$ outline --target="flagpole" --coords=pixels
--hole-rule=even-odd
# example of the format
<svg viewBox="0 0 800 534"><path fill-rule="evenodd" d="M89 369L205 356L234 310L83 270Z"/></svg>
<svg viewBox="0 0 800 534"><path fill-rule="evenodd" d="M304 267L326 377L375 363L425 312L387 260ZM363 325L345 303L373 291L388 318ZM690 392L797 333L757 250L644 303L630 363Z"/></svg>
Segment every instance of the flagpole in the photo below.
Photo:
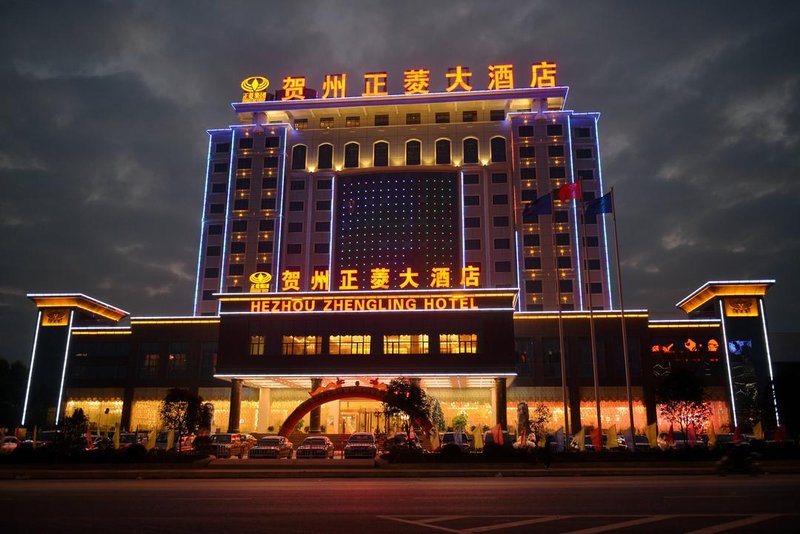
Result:
<svg viewBox="0 0 800 534"><path fill-rule="evenodd" d="M630 365L626 323L621 271L621 264L619 248L619 241L617 227L615 201L614 188L612 187L610 192L611 194L611 208L614 233L614 237L617 265L617 278L619 294L621 322L622 345L625 371L626 391L628 405L630 430L632 443L628 445L631 450L635 450L635 433L630 370Z"/></svg>
<svg viewBox="0 0 800 534"><path fill-rule="evenodd" d="M578 246L583 247L584 257L584 265L579 266L586 274L588 290L588 300L590 331L590 336L591 350L593 369L594 391L596 407L597 425L597 431L602 434L602 429L601 412L599 390L599 377L596 344L596 335L593 310L593 303L591 287L591 271L588 267L588 261L586 261L586 249L585 245L586 233L585 210L582 198L580 204L581 209L579 217L582 229L582 237L579 241ZM575 198L576 205L579 200ZM584 291L581 286L580 291ZM614 444L609 444L610 448Z"/></svg>

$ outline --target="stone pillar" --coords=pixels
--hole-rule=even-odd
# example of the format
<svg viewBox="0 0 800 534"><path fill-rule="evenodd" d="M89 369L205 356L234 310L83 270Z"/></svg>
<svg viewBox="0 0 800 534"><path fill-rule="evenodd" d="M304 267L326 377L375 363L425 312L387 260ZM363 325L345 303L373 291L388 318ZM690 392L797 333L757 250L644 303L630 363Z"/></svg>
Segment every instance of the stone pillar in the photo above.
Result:
<svg viewBox="0 0 800 534"><path fill-rule="evenodd" d="M257 432L262 433L267 433L269 425L271 406L271 390L268 388L259 388L259 401L257 425Z"/></svg>
<svg viewBox="0 0 800 534"><path fill-rule="evenodd" d="M228 432L233 433L237 433L240 431L239 427L239 423L241 416L241 407L243 380L241 379L233 378L231 382L230 408L229 413L229 419Z"/></svg>
<svg viewBox="0 0 800 534"><path fill-rule="evenodd" d="M569 392L570 425L571 427L570 431L573 435L579 432L583 426L583 422L581 419L580 407L581 403L581 391L579 386L575 385L569 385Z"/></svg>
<svg viewBox="0 0 800 534"><path fill-rule="evenodd" d="M130 428L132 411L132 407L134 400L134 387L125 387L123 395L123 404L121 416L120 428L129 430Z"/></svg>
<svg viewBox="0 0 800 534"><path fill-rule="evenodd" d="M507 429L506 407L507 403L506 378L504 377L499 377L494 379L494 405L496 406L495 417L495 424L500 424L502 429Z"/></svg>
<svg viewBox="0 0 800 534"><path fill-rule="evenodd" d="M320 431L321 407L316 407L310 411L309 417L310 417L309 429L309 433L319 433ZM322 382L322 378L311 378L311 392L315 391L317 388L321 386Z"/></svg>

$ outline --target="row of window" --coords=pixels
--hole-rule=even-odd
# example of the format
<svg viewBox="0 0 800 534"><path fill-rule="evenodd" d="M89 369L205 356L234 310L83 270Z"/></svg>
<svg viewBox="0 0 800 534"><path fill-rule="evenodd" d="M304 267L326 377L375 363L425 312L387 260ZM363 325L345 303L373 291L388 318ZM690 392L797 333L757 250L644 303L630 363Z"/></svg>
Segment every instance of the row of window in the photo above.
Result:
<svg viewBox="0 0 800 534"><path fill-rule="evenodd" d="M316 170L329 170L334 168L334 145L329 143L324 143L318 146ZM372 167L382 167L389 166L390 156L390 144L384 140L373 143L372 160ZM462 143L463 164L480 164L479 143L477 138L465 138ZM447 139L440 139L435 142L435 165L449 165L453 163L451 141ZM421 165L422 144L420 140L412 139L405 142L405 165ZM507 161L506 150L506 140L502 137L495 137L490 140L490 163L501 163ZM356 142L350 142L344 145L344 168L358 168L360 164L360 144ZM307 158L308 146L299 143L292 148L292 158L291 169L296 170L305 170L308 166Z"/></svg>
<svg viewBox="0 0 800 534"><path fill-rule="evenodd" d="M349 355L354 354L367 355L371 353L371 335L336 335L328 336L325 344L322 336L297 336L283 335L281 342L281 355L318 355L322 354L339 355ZM405 334L401 335L383 335L383 354L429 354L430 350L429 336L425 334ZM439 354L472 354L477 353L478 341L478 334L438 334ZM250 336L249 355L254 356L263 356L265 352L265 336L259 335Z"/></svg>
<svg viewBox="0 0 800 534"><path fill-rule="evenodd" d="M546 124L546 136L550 137L563 135L563 125L559 124ZM535 127L532 125L522 125L518 127L518 136L521 138L525 138L534 137L535 133ZM592 137L592 129L589 127L575 127L573 130L574 137L584 139Z"/></svg>
<svg viewBox="0 0 800 534"><path fill-rule="evenodd" d="M422 123L422 117L421 113L405 113L405 125L417 125ZM390 115L386 114L376 114L373 118L373 126L390 126ZM478 112L473 110L468 111L462 111L461 118L462 122L477 122L478 118ZM435 112L434 119L434 123L451 123L451 116L450 112ZM321 117L319 120L319 127L323 129L335 128L335 117ZM345 116L345 127L360 127L362 123L360 116ZM505 119L505 110L490 110L489 121L501 121ZM295 119L294 126L296 130L303 130L309 127L308 119Z"/></svg>

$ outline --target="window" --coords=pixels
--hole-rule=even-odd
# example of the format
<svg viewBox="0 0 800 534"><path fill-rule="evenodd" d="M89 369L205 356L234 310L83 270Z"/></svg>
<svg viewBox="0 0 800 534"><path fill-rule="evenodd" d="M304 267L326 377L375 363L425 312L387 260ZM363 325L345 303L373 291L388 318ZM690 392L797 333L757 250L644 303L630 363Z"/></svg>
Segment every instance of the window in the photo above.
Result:
<svg viewBox="0 0 800 534"><path fill-rule="evenodd" d="M493 219L493 226L498 227L508 227L509 225L509 217L507 216L495 216Z"/></svg>
<svg viewBox="0 0 800 534"><path fill-rule="evenodd" d="M330 211L331 209L331 201L329 200L322 200L316 202L316 210L319 211Z"/></svg>
<svg viewBox="0 0 800 534"><path fill-rule="evenodd" d="M213 172L216 173L222 173L227 172L228 168L228 164L226 163L215 163L213 166Z"/></svg>
<svg viewBox="0 0 800 534"><path fill-rule="evenodd" d="M597 283L593 282L590 284L591 293L594 294L602 294L602 283Z"/></svg>
<svg viewBox="0 0 800 534"><path fill-rule="evenodd" d="M169 353L167 361L167 372L170 377L176 377L185 375L188 368L187 354L188 350L188 343L171 343L169 349Z"/></svg>
<svg viewBox="0 0 800 534"><path fill-rule="evenodd" d="M275 178L264 178L262 181L262 190L271 189L276 189L277 185L277 179Z"/></svg>
<svg viewBox="0 0 800 534"><path fill-rule="evenodd" d="M436 159L436 165L447 165L451 163L451 144L449 140L445 139L441 139L436 141L435 145Z"/></svg>
<svg viewBox="0 0 800 534"><path fill-rule="evenodd" d="M303 211L304 207L304 202L300 201L291 201L289 204L289 211L295 211L293 212Z"/></svg>
<svg viewBox="0 0 800 534"><path fill-rule="evenodd" d="M261 335L254 335L250 337L250 343L249 356L263 356L265 351L265 337Z"/></svg>
<svg viewBox="0 0 800 534"><path fill-rule="evenodd" d="M229 273L228 271L229 276L240 276L244 274L244 265L239 263L233 263L229 265Z"/></svg>
<svg viewBox="0 0 800 534"><path fill-rule="evenodd" d="M550 167L549 170L549 175L551 179L556 179L565 178L566 174L565 173L565 167Z"/></svg>
<svg viewBox="0 0 800 534"><path fill-rule="evenodd" d="M216 370L218 347L217 343L210 342L212 343L201 343L201 357L200 374L201 378L205 378L214 374Z"/></svg>
<svg viewBox="0 0 800 534"><path fill-rule="evenodd" d="M480 183L478 174L465 174L464 177L464 184L467 185L477 185Z"/></svg>
<svg viewBox="0 0 800 534"><path fill-rule="evenodd" d="M320 128L323 129L330 129L334 127L334 118L332 117L324 117L320 119Z"/></svg>
<svg viewBox="0 0 800 534"><path fill-rule="evenodd" d="M237 169L240 170L248 170L252 168L252 159L250 158L239 158L237 161Z"/></svg>
<svg viewBox="0 0 800 534"><path fill-rule="evenodd" d="M511 262L509 261L499 261L495 262L495 271L499 273L507 273L511 272Z"/></svg>
<svg viewBox="0 0 800 534"><path fill-rule="evenodd" d="M268 272L268 273L272 271L272 264L270 263L258 262L256 265L256 271L263 272Z"/></svg>
<svg viewBox="0 0 800 534"><path fill-rule="evenodd" d="M259 221L259 231L267 232L270 231L274 230L274 220L270 219L268 220L263 220Z"/></svg>
<svg viewBox="0 0 800 534"><path fill-rule="evenodd" d="M508 195L503 194L499 194L497 195L493 195L492 200L493 205L507 205L508 203Z"/></svg>
<svg viewBox="0 0 800 534"><path fill-rule="evenodd" d="M273 198L266 198L261 200L261 209L264 210L274 210L276 205L276 200Z"/></svg>
<svg viewBox="0 0 800 534"><path fill-rule="evenodd" d="M244 289L240 286L227 286L227 292L230 293L242 293Z"/></svg>
<svg viewBox="0 0 800 534"><path fill-rule="evenodd" d="M278 148L280 145L280 141L279 137L271 136L265 138L265 148Z"/></svg>
<svg viewBox="0 0 800 534"><path fill-rule="evenodd" d="M288 232L291 233L301 233L303 230L303 223L299 222L289 222L288 225Z"/></svg>
<svg viewBox="0 0 800 534"><path fill-rule="evenodd" d="M420 124L421 122L421 114L419 113L407 113L406 116L406 124L409 125L413 125Z"/></svg>
<svg viewBox="0 0 800 534"><path fill-rule="evenodd" d="M499 238L494 240L494 248L497 249L509 249L510 247L510 239L504 238Z"/></svg>
<svg viewBox="0 0 800 534"><path fill-rule="evenodd" d="M287 254L300 254L302 251L302 245L300 244L294 243L296 244L287 244Z"/></svg>
<svg viewBox="0 0 800 534"><path fill-rule="evenodd" d="M273 250L273 245L272 241L259 241L257 247L258 254L259 253L271 253Z"/></svg>
<svg viewBox="0 0 800 534"><path fill-rule="evenodd" d="M569 221L568 211L564 210L558 210L554 212L554 222L559 223L568 223Z"/></svg>
<svg viewBox="0 0 800 534"><path fill-rule="evenodd" d="M225 183L214 183L213 185L212 183L212 188L211 192L214 193L225 193L227 188L227 184Z"/></svg>
<svg viewBox="0 0 800 534"><path fill-rule="evenodd" d="M142 364L140 371L140 376L144 378L151 378L157 376L158 372L160 356L157 344L143 344L143 350L148 346L152 352L148 351L144 354Z"/></svg>
<svg viewBox="0 0 800 534"><path fill-rule="evenodd" d="M572 267L571 261L571 257L567 256L560 256L558 257L557 258L557 268L562 269L571 269Z"/></svg>
<svg viewBox="0 0 800 534"><path fill-rule="evenodd" d="M295 130L304 130L308 128L308 120L306 119L295 119L294 122L294 126Z"/></svg>
<svg viewBox="0 0 800 534"><path fill-rule="evenodd" d="M576 150L576 158L579 159L592 159L592 150L589 148L579 148L577 149Z"/></svg>
<svg viewBox="0 0 800 534"><path fill-rule="evenodd" d="M330 232L330 222L328 221L321 221L315 223L315 231L318 232Z"/></svg>
<svg viewBox="0 0 800 534"><path fill-rule="evenodd" d="M374 125L377 126L385 126L389 125L389 115L387 114L376 114L374 118Z"/></svg>
<svg viewBox="0 0 800 534"><path fill-rule="evenodd" d="M535 158L535 146L519 146L519 158Z"/></svg>
<svg viewBox="0 0 800 534"><path fill-rule="evenodd" d="M328 243L318 243L314 244L314 253L319 254L327 254L329 251L329 247Z"/></svg>
<svg viewBox="0 0 800 534"><path fill-rule="evenodd" d="M214 296L215 290L204 290L202 296L202 300L207 301L214 300Z"/></svg>
<svg viewBox="0 0 800 534"><path fill-rule="evenodd" d="M247 199L237 199L234 201L234 205L233 209L236 211L243 211L248 209L249 207L249 200Z"/></svg>
<svg viewBox="0 0 800 534"><path fill-rule="evenodd" d="M211 235L220 235L222 234L223 226L219 224L214 224L216 225L210 225L208 229L208 234Z"/></svg>
<svg viewBox="0 0 800 534"><path fill-rule="evenodd" d="M584 202L588 202L595 199L595 193L591 191L584 191L582 195L582 199Z"/></svg>
<svg viewBox="0 0 800 534"><path fill-rule="evenodd" d="M476 195L466 195L468 196L464 196L464 205L467 206L476 206L480 205L480 197Z"/></svg>
<svg viewBox="0 0 800 534"><path fill-rule="evenodd" d="M237 254L241 254L245 253L246 247L246 243L244 242L237 242L239 241L231 243L231 253Z"/></svg>
<svg viewBox="0 0 800 534"><path fill-rule="evenodd" d="M560 280L559 283L559 291L562 293L571 293L573 290L573 284L572 280Z"/></svg>
<svg viewBox="0 0 800 534"><path fill-rule="evenodd" d="M228 141L224 143L217 143L215 148L215 152L218 153L229 153L230 151L231 145Z"/></svg>
<svg viewBox="0 0 800 534"><path fill-rule="evenodd" d="M332 186L332 180L328 178L329 179L318 179L317 182L317 189L320 190L331 190Z"/></svg>
<svg viewBox="0 0 800 534"><path fill-rule="evenodd" d="M570 235L565 233L558 233L560 234L556 234L556 245L562 246L566 246L570 244Z"/></svg>
<svg viewBox="0 0 800 534"><path fill-rule="evenodd" d="M209 212L212 214L220 214L224 213L225 209L225 205L223 204L211 204L209 207Z"/></svg>
<svg viewBox="0 0 800 534"><path fill-rule="evenodd" d="M218 278L219 276L219 268L206 268L205 270L204 277L207 278Z"/></svg>
<svg viewBox="0 0 800 534"><path fill-rule="evenodd" d="M360 117L358 116L348 116L345 120L345 126L348 127L360 127Z"/></svg>
<svg viewBox="0 0 800 534"><path fill-rule="evenodd" d="M427 334L420 334L416 335L384 335L384 354L427 354L429 351L429 342Z"/></svg>
<svg viewBox="0 0 800 534"><path fill-rule="evenodd" d="M594 174L593 170L578 170L577 173L579 179L582 180L591 180L594 178Z"/></svg>
<svg viewBox="0 0 800 534"><path fill-rule="evenodd" d="M490 142L491 162L506 162L506 142L505 138L501 137L493 137Z"/></svg>
<svg viewBox="0 0 800 534"><path fill-rule="evenodd" d="M359 165L359 144L352 142L345 144L344 148L345 156L344 167L349 168L357 168Z"/></svg>
<svg viewBox="0 0 800 534"><path fill-rule="evenodd" d="M521 180L536 180L537 176L536 173L536 169L532 167L521 168Z"/></svg>
<svg viewBox="0 0 800 534"><path fill-rule="evenodd" d="M294 180L290 182L290 190L295 191L300 191L305 190L305 182L301 180Z"/></svg>
<svg viewBox="0 0 800 534"><path fill-rule="evenodd" d="M549 136L559 136L563 135L563 126L560 124L547 124L546 135Z"/></svg>
<svg viewBox="0 0 800 534"><path fill-rule="evenodd" d="M463 164L475 164L479 162L479 155L478 140L473 138L467 138L463 140Z"/></svg>
<svg viewBox="0 0 800 534"><path fill-rule="evenodd" d="M319 170L326 169L332 169L333 165L333 145L329 144L321 144L318 149L318 157L317 166Z"/></svg>
<svg viewBox="0 0 800 534"><path fill-rule="evenodd" d="M518 131L518 136L521 137L533 137L534 135L534 127L529 125L525 125L527 126L519 126Z"/></svg>
<svg viewBox="0 0 800 534"><path fill-rule="evenodd" d="M500 121L505 120L505 110L500 109L502 110L490 110L490 118L489 116L490 121Z"/></svg>
<svg viewBox="0 0 800 534"><path fill-rule="evenodd" d="M438 112L436 113L435 114L435 123L449 123L450 121L450 113L448 112Z"/></svg>
<svg viewBox="0 0 800 534"><path fill-rule="evenodd" d="M381 142L376 142L373 146L373 166L378 167L388 166L389 152L389 146L388 142L379 141Z"/></svg>
<svg viewBox="0 0 800 534"><path fill-rule="evenodd" d="M220 255L221 247L219 246L208 246L207 249L206 256L213 257L221 256Z"/></svg>
<svg viewBox="0 0 800 534"><path fill-rule="evenodd" d="M559 338L543 338L544 375L550 378L554 378L561 375L561 362L560 343Z"/></svg>
<svg viewBox="0 0 800 534"><path fill-rule="evenodd" d="M589 247L598 247L599 245L599 240L598 236L587 236L586 239L586 246Z"/></svg>
<svg viewBox="0 0 800 534"><path fill-rule="evenodd" d="M587 263L589 269L592 270L600 270L601 266L601 263L599 259L589 259Z"/></svg>
<svg viewBox="0 0 800 534"><path fill-rule="evenodd" d="M236 189L239 190L245 190L250 188L250 179L237 179L236 182Z"/></svg>
<svg viewBox="0 0 800 534"><path fill-rule="evenodd" d="M542 293L542 280L525 280L525 289L527 293Z"/></svg>
<svg viewBox="0 0 800 534"><path fill-rule="evenodd" d="M239 149L252 149L253 147L253 138L249 137L245 137L247 138L243 138L239 139L238 144Z"/></svg>
<svg viewBox="0 0 800 534"><path fill-rule="evenodd" d="M588 127L576 127L574 130L576 139L577 138L591 138L591 129Z"/></svg>
<svg viewBox="0 0 800 534"><path fill-rule="evenodd" d="M322 340L321 336L282 336L282 355L314 355L321 354L322 344Z"/></svg>
<svg viewBox="0 0 800 534"><path fill-rule="evenodd" d="M415 140L411 140L406 143L406 165L420 165L421 161L421 145L420 141Z"/></svg>
<svg viewBox="0 0 800 534"><path fill-rule="evenodd" d="M473 354L477 352L477 334L439 334L440 353L445 354Z"/></svg>
<svg viewBox="0 0 800 534"><path fill-rule="evenodd" d="M370 354L370 348L371 336L367 335L335 335L329 337L329 353L333 355L366 354Z"/></svg>
<svg viewBox="0 0 800 534"><path fill-rule="evenodd" d="M278 167L279 163L279 158L276 156L268 156L270 157L265 157L263 161L263 167L267 169L273 169Z"/></svg>
<svg viewBox="0 0 800 534"><path fill-rule="evenodd" d="M537 191L533 189L523 189L521 193L521 197L523 201L531 202L536 200L537 198Z"/></svg>
<svg viewBox="0 0 800 534"><path fill-rule="evenodd" d="M523 237L523 242L524 246L540 246L540 238L538 234L525 234Z"/></svg>
<svg viewBox="0 0 800 534"><path fill-rule="evenodd" d="M462 114L462 122L476 122L477 120L477 111L463 111Z"/></svg>
<svg viewBox="0 0 800 534"><path fill-rule="evenodd" d="M295 145L292 149L292 163L291 170L304 170L306 167L307 147L304 145Z"/></svg>
<svg viewBox="0 0 800 534"><path fill-rule="evenodd" d="M480 217L466 217L464 220L464 227L467 228L479 228L481 225L481 221Z"/></svg>
<svg viewBox="0 0 800 534"><path fill-rule="evenodd" d="M491 176L491 183L496 184L502 184L507 183L507 174L503 173L492 173Z"/></svg>
<svg viewBox="0 0 800 534"><path fill-rule="evenodd" d="M466 239L465 242L465 250L480 250L481 248L481 240L479 239Z"/></svg>
<svg viewBox="0 0 800 534"><path fill-rule="evenodd" d="M537 270L541 269L541 258L537 257L526 257L524 261L524 266L526 270Z"/></svg>
<svg viewBox="0 0 800 534"><path fill-rule="evenodd" d="M564 145L548 145L548 157L554 158L557 157L564 157Z"/></svg>

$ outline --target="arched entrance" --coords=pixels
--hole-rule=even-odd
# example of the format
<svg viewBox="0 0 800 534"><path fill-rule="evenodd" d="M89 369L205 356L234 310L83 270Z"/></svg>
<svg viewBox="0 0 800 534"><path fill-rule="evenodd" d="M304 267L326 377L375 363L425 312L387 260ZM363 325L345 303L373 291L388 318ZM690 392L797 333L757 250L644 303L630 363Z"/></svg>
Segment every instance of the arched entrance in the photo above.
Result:
<svg viewBox="0 0 800 534"><path fill-rule="evenodd" d="M339 387L327 390L321 391L315 394L295 408L289 415L282 425L279 431L280 435L288 438L294 430L296 425L303 417L314 409L332 401L346 399L362 399L373 400L383 402L386 394L386 390L368 386L360 386L353 386ZM419 425L425 432L429 432L433 425L429 418L416 418L415 423Z"/></svg>

